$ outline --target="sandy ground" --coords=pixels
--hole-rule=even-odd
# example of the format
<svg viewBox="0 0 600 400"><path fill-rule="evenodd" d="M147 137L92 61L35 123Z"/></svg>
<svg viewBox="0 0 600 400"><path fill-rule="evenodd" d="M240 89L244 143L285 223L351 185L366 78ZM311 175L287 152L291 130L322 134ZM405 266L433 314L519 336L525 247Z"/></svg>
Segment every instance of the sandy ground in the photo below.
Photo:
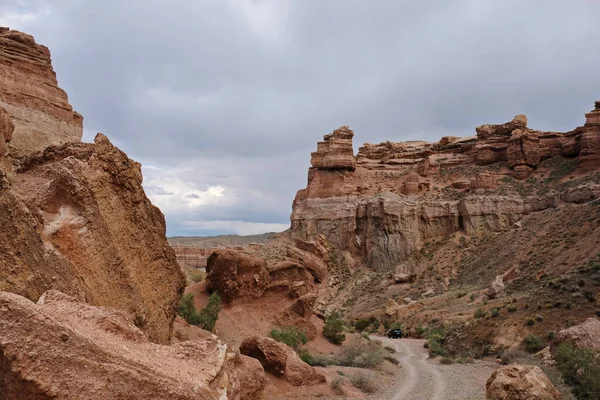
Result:
<svg viewBox="0 0 600 400"><path fill-rule="evenodd" d="M395 348L398 353L397 357L402 367L400 375L396 385L383 390L371 398L385 400L485 400L485 384L487 380L498 366L496 363L478 360L471 364L458 364L444 365L440 364L438 359L429 359L427 351L423 346L425 340L407 339L389 339L381 337L373 337L379 340L385 345Z"/></svg>

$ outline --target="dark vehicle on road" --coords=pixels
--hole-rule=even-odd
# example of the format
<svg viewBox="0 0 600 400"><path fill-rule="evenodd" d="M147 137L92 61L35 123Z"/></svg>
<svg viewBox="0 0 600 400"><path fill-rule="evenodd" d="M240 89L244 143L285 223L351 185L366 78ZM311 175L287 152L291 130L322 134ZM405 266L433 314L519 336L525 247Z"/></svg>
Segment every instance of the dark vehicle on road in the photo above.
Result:
<svg viewBox="0 0 600 400"><path fill-rule="evenodd" d="M391 329L388 333L388 338L402 338L403 334L401 329Z"/></svg>

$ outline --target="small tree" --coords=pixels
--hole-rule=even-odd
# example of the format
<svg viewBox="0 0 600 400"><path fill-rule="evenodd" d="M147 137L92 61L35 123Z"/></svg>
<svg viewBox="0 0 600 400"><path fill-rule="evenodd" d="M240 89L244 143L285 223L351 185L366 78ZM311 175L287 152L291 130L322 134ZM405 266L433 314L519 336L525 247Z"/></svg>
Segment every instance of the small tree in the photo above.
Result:
<svg viewBox="0 0 600 400"><path fill-rule="evenodd" d="M326 317L324 326L322 332L325 337L331 342L335 344L341 344L345 339L345 333L344 335L345 326L340 314L336 310L330 314L330 315Z"/></svg>
<svg viewBox="0 0 600 400"><path fill-rule="evenodd" d="M213 331L221 308L221 299L217 292L214 292L209 298L208 304L199 312L191 315L189 322L191 324L200 326L201 328L211 332Z"/></svg>
<svg viewBox="0 0 600 400"><path fill-rule="evenodd" d="M179 306L178 315L185 319L190 324L190 318L195 314L194 297L191 293L187 293L181 298Z"/></svg>

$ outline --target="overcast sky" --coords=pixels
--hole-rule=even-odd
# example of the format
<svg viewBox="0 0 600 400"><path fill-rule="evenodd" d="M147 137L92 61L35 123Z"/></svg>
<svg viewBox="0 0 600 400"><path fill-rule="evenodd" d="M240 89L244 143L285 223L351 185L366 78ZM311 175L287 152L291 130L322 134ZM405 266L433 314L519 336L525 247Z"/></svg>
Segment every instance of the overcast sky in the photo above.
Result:
<svg viewBox="0 0 600 400"><path fill-rule="evenodd" d="M346 123L355 130L355 150L363 143L422 139L434 141L445 135L470 136L478 124L505 122L520 112L526 114L533 129L566 131L584 123L584 115L600 97L600 0L213 0L0 0L0 24L35 35L37 42L49 46L61 88L66 90L75 109L84 115L84 141L91 141L96 132L103 132L130 156L143 164L144 185L150 199L167 215L168 235L247 234L287 229L294 193L305 186L310 155L323 135Z"/></svg>

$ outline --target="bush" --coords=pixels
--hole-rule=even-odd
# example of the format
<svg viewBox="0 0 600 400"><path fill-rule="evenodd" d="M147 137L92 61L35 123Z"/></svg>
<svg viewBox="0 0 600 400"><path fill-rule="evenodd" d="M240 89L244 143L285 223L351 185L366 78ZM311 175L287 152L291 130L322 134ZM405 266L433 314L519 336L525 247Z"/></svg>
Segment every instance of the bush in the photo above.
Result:
<svg viewBox="0 0 600 400"><path fill-rule="evenodd" d="M515 312L517 311L517 307L514 305L510 305L508 308L508 312L513 313L511 312Z"/></svg>
<svg viewBox="0 0 600 400"><path fill-rule="evenodd" d="M540 350L544 347L542 339L537 336L533 335L528 335L524 340L523 342L527 351L530 353L534 353Z"/></svg>
<svg viewBox="0 0 600 400"><path fill-rule="evenodd" d="M527 317L525 321L525 325L529 326L533 326L535 323L535 319L532 317Z"/></svg>
<svg viewBox="0 0 600 400"><path fill-rule="evenodd" d="M490 313L494 318L500 315L500 309L499 311L498 307L493 307L490 311Z"/></svg>
<svg viewBox="0 0 600 400"><path fill-rule="evenodd" d="M446 364L446 365L455 363L454 362L454 359L450 357L442 357L440 361L441 364Z"/></svg>
<svg viewBox="0 0 600 400"><path fill-rule="evenodd" d="M340 377L336 377L331 383L331 388L335 394L342 395L344 394L343 388L342 388L344 380Z"/></svg>
<svg viewBox="0 0 600 400"><path fill-rule="evenodd" d="M350 378L351 383L356 387L365 393L376 393L377 387L374 381L363 373L358 373Z"/></svg>
<svg viewBox="0 0 600 400"><path fill-rule="evenodd" d="M206 330L212 332L214 329L218 316L221 309L221 299L217 292L214 292L209 298L207 305L199 312L191 315L189 321L190 324L197 325Z"/></svg>
<svg viewBox="0 0 600 400"><path fill-rule="evenodd" d="M596 358L593 351L585 348L576 348L566 342L558 346L555 354L555 358L558 368L561 372L566 383L572 386L575 394L579 399L600 399L600 359Z"/></svg>
<svg viewBox="0 0 600 400"><path fill-rule="evenodd" d="M340 315L337 311L333 311L330 315L326 317L324 326L322 332L325 337L332 343L337 344L341 344L345 339L345 333L344 335L345 326L343 321Z"/></svg>
<svg viewBox="0 0 600 400"><path fill-rule="evenodd" d="M326 357L319 355L314 355L306 350L302 349L298 351L299 357L306 363L311 366L315 366L326 367L332 364L332 360Z"/></svg>
<svg viewBox="0 0 600 400"><path fill-rule="evenodd" d="M345 366L363 368L373 368L382 364L386 354L385 350L380 346L372 342L359 338L357 338L349 344L343 346L341 353L335 361L340 365Z"/></svg>
<svg viewBox="0 0 600 400"><path fill-rule="evenodd" d="M421 338L425 336L427 332L427 328L426 328L422 326L417 326L415 329L415 331L417 338Z"/></svg>
<svg viewBox="0 0 600 400"><path fill-rule="evenodd" d="M484 317L488 314L487 313L484 309L480 308L478 308L475 312L474 314L475 318L479 319Z"/></svg>
<svg viewBox="0 0 600 400"><path fill-rule="evenodd" d="M429 355L432 357L439 355L443 357L448 357L448 352L443 348L442 341L436 338L433 338L428 340Z"/></svg>
<svg viewBox="0 0 600 400"><path fill-rule="evenodd" d="M354 327L356 331L361 332L367 329L368 326L371 325L372 321L368 319L364 318L360 319L359 319L354 323Z"/></svg>
<svg viewBox="0 0 600 400"><path fill-rule="evenodd" d="M197 283L202 281L205 279L206 273L200 270L191 270L188 274L188 280L191 282Z"/></svg>
<svg viewBox="0 0 600 400"><path fill-rule="evenodd" d="M302 345L307 343L308 339L305 333L297 328L292 326L276 329L272 329L269 336L277 341L285 344L291 347L298 352L298 351Z"/></svg>
<svg viewBox="0 0 600 400"><path fill-rule="evenodd" d="M195 314L194 297L191 293L188 293L183 295L180 301L178 312L179 317L180 316L190 324L190 317Z"/></svg>
<svg viewBox="0 0 600 400"><path fill-rule="evenodd" d="M556 339L556 333L553 331L549 331L546 337L546 338L548 341L552 341Z"/></svg>

